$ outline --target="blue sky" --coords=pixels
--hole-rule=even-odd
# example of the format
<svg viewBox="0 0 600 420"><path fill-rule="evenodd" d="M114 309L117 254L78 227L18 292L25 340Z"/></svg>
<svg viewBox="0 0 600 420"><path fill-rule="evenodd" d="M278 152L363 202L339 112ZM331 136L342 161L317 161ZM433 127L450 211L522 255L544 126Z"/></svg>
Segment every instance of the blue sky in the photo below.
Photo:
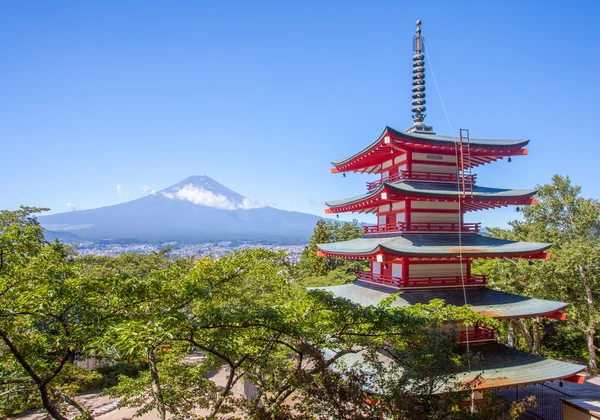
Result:
<svg viewBox="0 0 600 420"><path fill-rule="evenodd" d="M465 127L476 138L532 138L529 156L485 166L477 171L480 185L526 189L549 181L553 173L568 174L587 196L599 197L597 123L600 63L599 3L590 1L345 1L208 1L0 2L0 81L0 134L2 141L0 209L14 208L22 204L50 207L53 212L68 211L67 202L80 210L114 204L142 196L141 186L162 189L191 175L208 175L237 192L283 209L323 214L323 201L361 194L371 176L351 175L346 178L329 173L331 160L350 155L376 139L386 125L402 130L410 126L411 51L415 20L421 18L431 63L447 108L453 132L447 121L427 62L428 100L427 122L440 134L453 135ZM512 209L477 212L468 218L499 226L518 215Z"/></svg>

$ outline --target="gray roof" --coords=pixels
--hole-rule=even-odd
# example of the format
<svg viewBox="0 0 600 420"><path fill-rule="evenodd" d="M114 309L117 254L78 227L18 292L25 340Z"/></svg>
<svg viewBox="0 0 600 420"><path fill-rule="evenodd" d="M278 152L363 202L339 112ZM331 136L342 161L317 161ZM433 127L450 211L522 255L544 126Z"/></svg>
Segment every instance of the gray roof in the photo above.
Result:
<svg viewBox="0 0 600 420"><path fill-rule="evenodd" d="M394 192L411 196L422 196L456 198L464 193L457 188L457 184L426 183L422 182L406 181L397 183L383 183L375 190L369 193L345 199L330 201L324 203L330 207L338 207L355 203L370 198L379 196L384 189ZM504 199L508 200L518 198L525 198L532 197L538 191L534 189L520 190L493 188L477 186L473 186L473 197L484 199Z"/></svg>
<svg viewBox="0 0 600 420"><path fill-rule="evenodd" d="M456 137L415 133L395 130L387 125L383 132L376 141L371 144L361 151L350 157L337 160L331 163L336 166L347 162L364 153L374 147L389 133L404 138L408 141L412 140L421 143L428 143L444 145L454 144L460 139ZM529 143L529 139L513 140L506 140L478 139L472 138L470 141L471 146L476 146L502 148L521 148L525 146Z"/></svg>
<svg viewBox="0 0 600 420"><path fill-rule="evenodd" d="M471 352L475 357L470 371L459 376L461 382L473 381L480 373L481 375L477 389L496 388L528 383L535 383L554 380L572 376L585 369L585 366L545 358L513 349L497 343L484 344L471 346Z"/></svg>
<svg viewBox="0 0 600 420"><path fill-rule="evenodd" d="M508 256L534 255L552 246L548 243L519 242L499 239L476 234L461 235L459 242L459 234L405 234L401 236L385 237L363 237L347 241L322 244L317 245L320 250L335 254L358 255L368 255L373 254L381 250L388 254L403 256L456 256L475 257L503 255Z"/></svg>
<svg viewBox="0 0 600 420"><path fill-rule="evenodd" d="M565 308L568 304L563 302L557 302L520 296L490 289L486 287L466 288L467 302L473 311L488 316L496 318L515 318L549 314ZM375 306L392 294L398 292L387 288L381 288L363 283L359 281L355 283L335 286L312 288L312 290L320 290L330 292L336 297L347 299L362 306ZM449 305L461 306L465 304L463 289L432 290L419 291L407 290L402 292L393 303L393 307L404 307L422 303L427 303L434 299L442 299Z"/></svg>
<svg viewBox="0 0 600 420"><path fill-rule="evenodd" d="M500 344L492 342L490 343L471 345L470 350L472 356L471 370L457 375L457 382L464 383L469 383L476 380L475 389L489 389L544 382L565 378L576 374L584 370L585 366L545 358L510 348ZM365 361L363 351L342 356L337 363L341 363L350 368ZM384 363L392 363L391 357L379 353L378 359ZM440 393L452 384L440 384ZM331 357L333 353L328 350L325 357ZM368 369L368 365L363 365L362 369ZM375 387L367 391L376 392Z"/></svg>

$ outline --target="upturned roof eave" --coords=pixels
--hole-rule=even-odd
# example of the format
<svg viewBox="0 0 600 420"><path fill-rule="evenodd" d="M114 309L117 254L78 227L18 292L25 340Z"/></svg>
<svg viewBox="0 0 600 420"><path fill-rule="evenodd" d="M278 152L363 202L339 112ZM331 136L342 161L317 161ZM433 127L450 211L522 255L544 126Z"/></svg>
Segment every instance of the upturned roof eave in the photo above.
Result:
<svg viewBox="0 0 600 420"><path fill-rule="evenodd" d="M391 303L395 307L405 307L417 304L425 304L435 299L442 299L449 305L460 306L464 304L465 294L471 310L482 315L497 319L515 319L549 315L564 309L568 304L564 302L544 300L507 293L486 288L487 287L466 290L456 289L421 290L401 289L390 289L358 281L354 283L336 286L310 288L310 290L319 290L332 293L336 297L346 299L363 306L375 306L396 292L404 292Z"/></svg>
<svg viewBox="0 0 600 420"><path fill-rule="evenodd" d="M336 167L346 164L368 152L383 142L386 135L390 133L395 136L403 138L410 141L415 141L423 143L430 143L434 145L445 145L457 143L458 138L449 136L442 136L431 134L410 133L396 130L388 126L386 126L381 135L372 143L360 151L349 157L332 161L331 164ZM509 140L475 139L470 139L471 146L478 147L491 147L507 149L520 149L528 145L530 139Z"/></svg>
<svg viewBox="0 0 600 420"><path fill-rule="evenodd" d="M478 235L473 236L473 241L484 241L486 244L469 243L459 246L451 240L455 239L447 234L442 234L442 238L448 240L447 244L428 246L418 242L424 238L428 238L429 234L406 234L395 237L369 238L365 237L343 242L321 244L317 244L318 249L327 254L354 257L371 257L379 254L383 254L401 257L458 257L481 258L502 256L511 257L524 257L541 254L553 245L549 243L524 242L514 241L505 241ZM522 249L509 249L519 245ZM397 246L393 246L394 242L398 242ZM344 244L349 244L345 249Z"/></svg>
<svg viewBox="0 0 600 420"><path fill-rule="evenodd" d="M421 190L414 188L408 189L404 186L409 185L406 181L399 183L383 183L375 190L366 194L345 199L331 201L325 202L325 205L331 208L336 208L358 203L375 198L385 189L395 193L404 194L407 198L414 197L421 197L448 198L455 199L462 195L463 191L427 190ZM502 190L496 193L490 193L473 191L473 199L508 200L531 198L537 193L537 189L531 190ZM515 192L512 196L509 192Z"/></svg>
<svg viewBox="0 0 600 420"><path fill-rule="evenodd" d="M368 258L379 254L390 255L398 257L461 257L475 258L502 257L522 257L533 256L541 254L551 246L551 243L537 249L530 249L522 251L501 251L493 252L482 249L474 251L473 247L463 247L467 249L462 251L455 247L453 251L443 252L434 252L430 250L417 251L411 252L412 251L399 250L381 245L367 250L355 250L357 251L327 249L326 244L317 244L319 250L325 253L337 256L360 257Z"/></svg>

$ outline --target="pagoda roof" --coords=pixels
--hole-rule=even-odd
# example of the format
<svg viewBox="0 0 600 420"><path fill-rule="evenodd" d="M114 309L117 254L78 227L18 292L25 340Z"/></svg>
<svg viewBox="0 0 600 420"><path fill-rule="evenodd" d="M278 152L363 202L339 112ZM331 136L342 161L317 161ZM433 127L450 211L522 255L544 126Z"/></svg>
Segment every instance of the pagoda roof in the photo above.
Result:
<svg viewBox="0 0 600 420"><path fill-rule="evenodd" d="M463 383L471 382L476 380L476 389L487 389L514 386L521 384L532 384L551 381L570 377L584 370L585 366L546 358L514 349L498 343L487 343L471 346L470 350L474 355L470 371L459 375L459 381Z"/></svg>
<svg viewBox="0 0 600 420"><path fill-rule="evenodd" d="M365 172L366 168L376 164L381 158L372 154L390 153L390 149L386 141L386 136L390 144L402 149L418 152L430 152L454 155L458 137L446 136L399 131L387 126L376 141L352 156L330 162L341 171L356 171ZM477 166L494 161L506 156L522 155L527 153L525 146L529 143L529 139L513 140L470 139L471 167ZM365 162L357 162L371 154L375 160L367 158Z"/></svg>
<svg viewBox="0 0 600 420"><path fill-rule="evenodd" d="M463 193L456 184L430 183L414 181L405 181L397 183L383 183L376 189L371 192L350 198L324 202L334 212L341 212L366 209L370 212L378 206L387 204L391 198L398 199L410 198L419 199L428 199L450 201L462 200L465 205L465 210L473 210L513 204L532 204L521 200L531 198L537 193L536 189L521 190L492 188L473 185L472 194L467 193L467 197L462 199ZM389 198L381 198L384 192L388 192ZM486 206L485 200L489 200L492 205ZM477 206L481 200L483 205Z"/></svg>
<svg viewBox="0 0 600 420"><path fill-rule="evenodd" d="M550 243L519 242L515 241L503 240L477 234L460 235L456 234L405 234L401 236L385 237L380 236L374 237L363 237L347 241L322 244L317 245L320 250L333 256L348 257L356 256L365 257L373 257L378 254L385 254L397 256L420 257L445 257L460 256L469 258L476 257L488 257L507 256L524 257L538 255L551 246Z"/></svg>
<svg viewBox="0 0 600 420"><path fill-rule="evenodd" d="M471 362L470 371L457 374L455 381L445 384L441 383L437 393L443 393L456 383L468 384L473 383L475 389L481 390L486 389L503 388L522 385L542 383L571 377L584 370L585 366L546 358L514 349L498 343L490 342L470 346ZM334 369L339 363L351 369L357 365L364 369L369 367L360 364L366 362L364 350L342 356L334 364ZM394 363L389 355L382 351L378 355L379 361L384 364ZM377 393L376 385L372 384L367 391ZM325 358L332 357L334 353L326 349ZM467 351L465 346L462 351Z"/></svg>
<svg viewBox="0 0 600 420"><path fill-rule="evenodd" d="M466 292L466 299L472 311L487 316L500 319L522 318L552 314L566 307L567 303L532 298L503 292L483 287L479 288L456 289L434 290L405 290L392 302L392 307L406 307L417 304L425 304L434 299L442 299L448 304L459 306L464 305ZM343 298L363 306L375 306L391 295L400 291L367 284L358 281L354 283L335 286L313 288L310 290L320 290L333 293L335 297Z"/></svg>

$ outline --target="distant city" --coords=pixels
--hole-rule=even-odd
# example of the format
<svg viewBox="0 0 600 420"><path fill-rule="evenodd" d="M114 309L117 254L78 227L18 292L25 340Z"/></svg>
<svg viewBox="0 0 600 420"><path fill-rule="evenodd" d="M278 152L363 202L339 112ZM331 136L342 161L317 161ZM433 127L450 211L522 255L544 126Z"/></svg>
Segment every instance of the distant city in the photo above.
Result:
<svg viewBox="0 0 600 420"><path fill-rule="evenodd" d="M283 245L263 244L247 242L234 242L228 241L214 242L210 242L195 244L182 244L174 241L168 242L151 242L123 243L88 241L81 241L75 250L82 255L87 255L89 254L114 257L126 253L150 253L159 251L167 248L171 248L170 255L184 257L211 255L216 258L238 250L250 248L264 248L277 251L284 250L289 254L291 262L297 262L305 245Z"/></svg>

